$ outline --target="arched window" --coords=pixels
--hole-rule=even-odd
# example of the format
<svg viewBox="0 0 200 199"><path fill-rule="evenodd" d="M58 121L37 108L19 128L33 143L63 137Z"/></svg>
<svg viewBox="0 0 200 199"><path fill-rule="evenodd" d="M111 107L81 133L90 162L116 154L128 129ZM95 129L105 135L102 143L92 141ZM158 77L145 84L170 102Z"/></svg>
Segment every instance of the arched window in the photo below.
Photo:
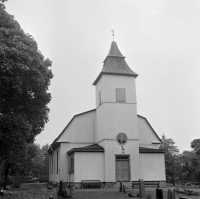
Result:
<svg viewBox="0 0 200 199"><path fill-rule="evenodd" d="M127 135L123 133L119 133L116 138L118 143L121 145L122 145L126 144L127 140L128 140Z"/></svg>

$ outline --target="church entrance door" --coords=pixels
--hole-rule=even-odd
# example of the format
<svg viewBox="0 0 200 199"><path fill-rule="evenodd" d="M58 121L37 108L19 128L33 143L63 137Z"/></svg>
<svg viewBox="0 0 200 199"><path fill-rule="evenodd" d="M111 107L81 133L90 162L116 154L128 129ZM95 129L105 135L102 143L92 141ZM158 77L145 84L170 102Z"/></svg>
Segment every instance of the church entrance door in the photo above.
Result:
<svg viewBox="0 0 200 199"><path fill-rule="evenodd" d="M125 155L116 155L116 181L130 181L130 176L129 161L129 156Z"/></svg>

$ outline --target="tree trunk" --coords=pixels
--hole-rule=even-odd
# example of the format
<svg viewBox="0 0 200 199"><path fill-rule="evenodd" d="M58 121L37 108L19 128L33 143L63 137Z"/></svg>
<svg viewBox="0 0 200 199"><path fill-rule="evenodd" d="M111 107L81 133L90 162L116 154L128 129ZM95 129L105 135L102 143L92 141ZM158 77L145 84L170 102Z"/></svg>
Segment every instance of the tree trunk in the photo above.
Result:
<svg viewBox="0 0 200 199"><path fill-rule="evenodd" d="M2 173L5 162L4 160L0 160L0 186L3 182L3 178Z"/></svg>
<svg viewBox="0 0 200 199"><path fill-rule="evenodd" d="M11 164L7 163L9 164L5 164L5 168L4 173L5 171L4 176L4 181L5 185L8 185L9 181L8 183L8 177L9 171L11 167Z"/></svg>
<svg viewBox="0 0 200 199"><path fill-rule="evenodd" d="M172 179L172 183L175 187L175 183L173 174L171 175Z"/></svg>

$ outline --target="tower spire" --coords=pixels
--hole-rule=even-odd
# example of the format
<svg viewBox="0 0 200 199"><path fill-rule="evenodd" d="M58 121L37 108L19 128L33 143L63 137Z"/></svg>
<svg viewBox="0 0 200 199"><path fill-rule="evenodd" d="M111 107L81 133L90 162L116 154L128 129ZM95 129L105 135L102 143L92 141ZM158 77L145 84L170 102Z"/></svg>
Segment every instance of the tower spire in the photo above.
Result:
<svg viewBox="0 0 200 199"><path fill-rule="evenodd" d="M114 42L114 29L110 32L112 32L113 40Z"/></svg>

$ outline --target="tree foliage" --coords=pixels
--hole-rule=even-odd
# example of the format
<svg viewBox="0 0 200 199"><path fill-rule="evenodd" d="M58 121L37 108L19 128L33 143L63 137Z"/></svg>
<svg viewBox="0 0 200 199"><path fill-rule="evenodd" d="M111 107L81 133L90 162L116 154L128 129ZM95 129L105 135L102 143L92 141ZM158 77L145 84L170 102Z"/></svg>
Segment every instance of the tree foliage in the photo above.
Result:
<svg viewBox="0 0 200 199"><path fill-rule="evenodd" d="M162 142L160 146L160 148L165 150L165 161L166 175L170 176L172 179L173 185L174 183L174 178L179 170L180 169L180 165L178 161L177 155L179 151L177 147L176 145L175 147L175 142L170 138L166 138L164 134L162 137Z"/></svg>
<svg viewBox="0 0 200 199"><path fill-rule="evenodd" d="M27 143L33 142L36 135L38 135L44 128L45 124L48 120L49 109L47 106L51 99L51 95L48 91L50 81L53 76L50 68L52 63L49 59L45 59L41 52L39 50L36 42L32 36L24 32L14 17L6 12L3 2L6 0L0 0L0 152L0 171L3 163L9 163L13 160L14 163L15 161L13 157L20 157L20 155L27 153Z"/></svg>
<svg viewBox="0 0 200 199"><path fill-rule="evenodd" d="M200 146L200 139L196 139L191 142L191 148L195 150L188 151L184 151L180 154L178 149L175 145L175 142L170 138L166 138L163 134L162 139L162 143L160 147L160 148L165 149L165 162L166 172L167 178L169 175L172 180L172 183L174 183L175 179L176 178L180 180L190 180L194 181L196 180L200 181L200 158L199 154Z"/></svg>
<svg viewBox="0 0 200 199"><path fill-rule="evenodd" d="M194 139L191 143L191 148L193 148L195 150L196 154L200 156L200 139Z"/></svg>
<svg viewBox="0 0 200 199"><path fill-rule="evenodd" d="M189 179L193 178L197 170L198 166L200 166L199 163L199 159L195 152L193 151L183 151L183 153L179 155L179 163L181 166L181 173L183 178L188 180Z"/></svg>
<svg viewBox="0 0 200 199"><path fill-rule="evenodd" d="M48 143L40 148L40 145L32 143L28 145L28 150L26 156L17 163L19 164L15 164L14 169L15 169L15 173L19 174L23 176L29 176L38 177L42 175L44 175L48 176L49 171L48 167L48 163L49 163L47 151L49 147Z"/></svg>

